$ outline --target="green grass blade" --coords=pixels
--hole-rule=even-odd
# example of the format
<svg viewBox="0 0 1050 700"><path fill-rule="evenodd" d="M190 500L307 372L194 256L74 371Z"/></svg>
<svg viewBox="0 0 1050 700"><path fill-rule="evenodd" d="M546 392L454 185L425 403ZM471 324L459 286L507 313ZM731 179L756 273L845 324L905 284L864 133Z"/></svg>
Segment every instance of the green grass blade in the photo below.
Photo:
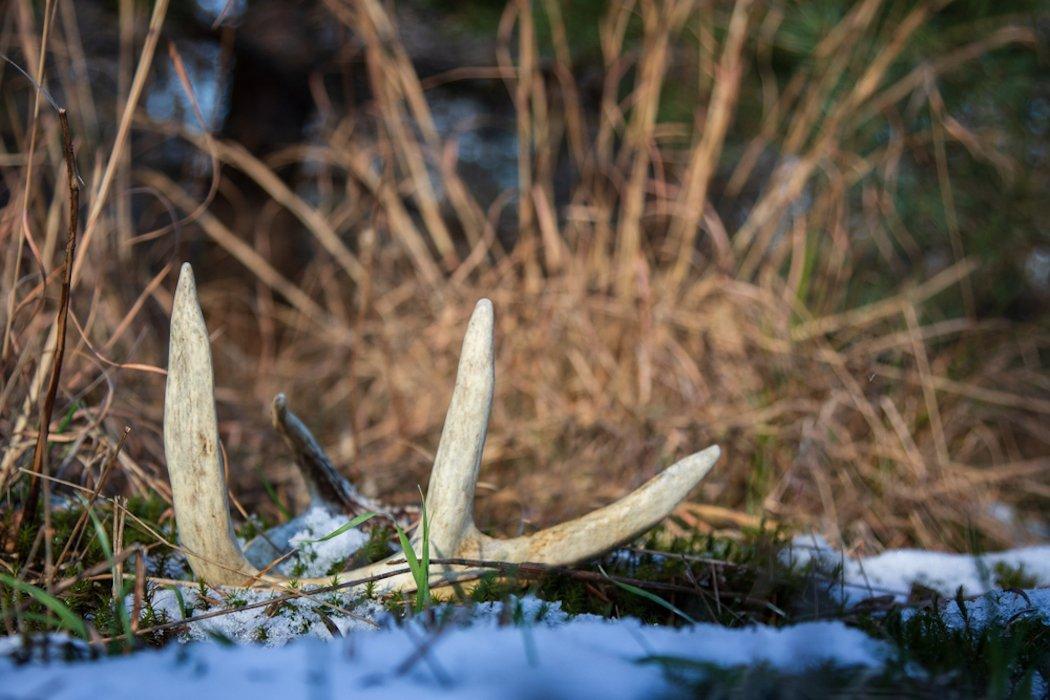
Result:
<svg viewBox="0 0 1050 700"><path fill-rule="evenodd" d="M422 573L422 566L417 556L405 531L395 522L394 524L402 550L414 579L418 587Z"/></svg>
<svg viewBox="0 0 1050 700"><path fill-rule="evenodd" d="M168 588L173 591L177 602L182 619L184 619L191 616L192 612L187 606L183 595L179 587L180 586L169 586Z"/></svg>
<svg viewBox="0 0 1050 700"><path fill-rule="evenodd" d="M86 641L90 641L87 627L84 621L74 613L60 600L43 590L26 582L21 581L7 574L0 573L0 583L29 595L56 614L61 622L62 627L76 634Z"/></svg>
<svg viewBox="0 0 1050 700"><path fill-rule="evenodd" d="M396 521L393 522L400 544L416 585L416 598L414 607L417 613L428 607L430 600L430 590L429 586L430 570L429 535L429 523L426 512L425 497L422 504L421 526L422 530L422 555L418 557L408 536Z"/></svg>
<svg viewBox="0 0 1050 700"><path fill-rule="evenodd" d="M132 625L131 614L124 601L133 588L133 583L128 583L123 586L120 594L115 602L116 616L121 626L125 639L125 648L131 651L135 646L135 637Z"/></svg>
<svg viewBox="0 0 1050 700"><path fill-rule="evenodd" d="M430 602L429 582L430 572L429 523L427 513L425 497L420 489L421 502L422 542L421 580L417 577L417 596L416 607L420 610L424 609Z"/></svg>
<svg viewBox="0 0 1050 700"><path fill-rule="evenodd" d="M379 514L372 512L366 512L353 518L333 531L318 539L307 541L313 543L317 543L327 541L361 525Z"/></svg>
<svg viewBox="0 0 1050 700"><path fill-rule="evenodd" d="M126 640L126 645L129 650L134 647L134 636L129 612L126 607L124 600L131 587L122 581L120 581L121 591L114 601L115 614ZM104 554L110 565L112 575L117 578L118 572L111 543L105 528L89 503L82 497L78 496L85 507L90 518Z"/></svg>
<svg viewBox="0 0 1050 700"><path fill-rule="evenodd" d="M609 576L600 565L598 568L604 577L617 586L624 590L648 600L664 608L692 625L698 624L696 620L680 609L671 603L650 592L636 586L619 581Z"/></svg>
<svg viewBox="0 0 1050 700"><path fill-rule="evenodd" d="M71 404L56 430L56 434L64 434L69 428L73 421L76 411L83 407L81 402L78 399Z"/></svg>
<svg viewBox="0 0 1050 700"><path fill-rule="evenodd" d="M90 518L104 554L107 560L113 567L113 552L107 532L91 506L87 502L87 501L78 495L87 511Z"/></svg>
<svg viewBox="0 0 1050 700"><path fill-rule="evenodd" d="M261 470L256 470L267 495L278 509L286 521L292 520L294 516L286 504L281 500L273 486L267 478L263 474Z"/></svg>

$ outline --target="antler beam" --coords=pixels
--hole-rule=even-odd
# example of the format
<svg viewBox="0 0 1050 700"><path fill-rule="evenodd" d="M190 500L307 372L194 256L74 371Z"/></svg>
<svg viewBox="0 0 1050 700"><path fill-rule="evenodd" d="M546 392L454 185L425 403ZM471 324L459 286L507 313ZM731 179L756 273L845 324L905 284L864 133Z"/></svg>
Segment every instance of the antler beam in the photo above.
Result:
<svg viewBox="0 0 1050 700"><path fill-rule="evenodd" d="M713 467L721 452L715 445L676 463L621 500L583 516L524 537L503 540L486 536L477 529L473 515L475 487L486 437L494 386L493 307L485 298L477 303L466 330L453 392L432 471L426 503L433 559L481 559L561 565L588 559L633 538L661 521ZM261 573L247 561L234 535L219 444L213 393L213 373L207 329L197 298L192 268L184 263L176 291L172 316L164 422L164 443L180 540L195 574L210 585L248 585L281 583L283 578ZM377 581L378 591L411 590L416 586L411 576L406 574ZM435 566L434 582L477 574L472 568ZM388 571L394 558L345 573L355 579ZM307 584L326 584L328 578L302 581ZM422 544L418 530L412 545L418 550Z"/></svg>

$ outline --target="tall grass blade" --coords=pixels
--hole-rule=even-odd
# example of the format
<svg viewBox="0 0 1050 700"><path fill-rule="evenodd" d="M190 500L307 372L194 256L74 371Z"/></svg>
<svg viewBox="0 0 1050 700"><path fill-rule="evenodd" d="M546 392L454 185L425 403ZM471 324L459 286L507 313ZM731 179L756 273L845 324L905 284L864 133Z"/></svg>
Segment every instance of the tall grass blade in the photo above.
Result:
<svg viewBox="0 0 1050 700"><path fill-rule="evenodd" d="M420 612L428 606L430 601L429 584L429 567L430 563L429 548L429 526L424 497L422 508L421 522L422 532L422 547L423 551L421 557L417 556L409 538L401 526L395 520L394 525L398 536L398 540L416 584L416 598L414 607L416 612Z"/></svg>
<svg viewBox="0 0 1050 700"><path fill-rule="evenodd" d="M416 605L418 609L422 610L430 603L429 585L430 569L429 522L427 513L425 497L420 488L421 505L422 539L421 570L421 578L417 576L417 598Z"/></svg>
<svg viewBox="0 0 1050 700"><path fill-rule="evenodd" d="M110 565L111 572L114 577L118 576L118 571L111 543L106 530L90 504L83 497L78 494L78 498L87 510L102 549L105 556ZM126 640L127 649L133 649L135 637L129 614L124 603L124 599L130 588L121 581L121 592L119 596L115 596L114 602L115 614L120 623L121 628Z"/></svg>
<svg viewBox="0 0 1050 700"><path fill-rule="evenodd" d="M0 583L31 596L41 604L56 614L63 628L77 635L86 641L91 641L86 623L66 606L63 602L41 589L26 582L21 581L7 574L0 573Z"/></svg>
<svg viewBox="0 0 1050 700"><path fill-rule="evenodd" d="M421 580L425 578L420 562L405 531L395 522L394 524L401 548L416 584L418 590L420 586ZM418 606L418 594L417 596L417 608Z"/></svg>
<svg viewBox="0 0 1050 700"><path fill-rule="evenodd" d="M308 540L308 542L315 543L323 542L334 538L350 530L355 528L379 514L375 512L367 512L357 516L321 538L313 540Z"/></svg>

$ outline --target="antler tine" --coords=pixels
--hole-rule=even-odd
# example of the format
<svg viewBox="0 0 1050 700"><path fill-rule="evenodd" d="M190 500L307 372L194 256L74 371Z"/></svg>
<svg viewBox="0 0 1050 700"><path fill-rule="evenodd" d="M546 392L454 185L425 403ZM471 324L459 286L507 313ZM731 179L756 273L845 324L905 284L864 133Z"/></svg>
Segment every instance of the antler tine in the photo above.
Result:
<svg viewBox="0 0 1050 700"><path fill-rule="evenodd" d="M429 482L426 506L432 550L439 556L452 557L464 539L474 533L473 507L477 478L486 438L494 385L493 308L490 299L479 300L472 314L463 341L454 390L446 416Z"/></svg>
<svg viewBox="0 0 1050 700"><path fill-rule="evenodd" d="M187 552L192 569L201 578L213 584L241 584L257 575L257 571L245 558L236 540L230 515L225 476L219 446L213 390L213 370L207 330L197 297L192 267L187 263L182 266L173 305L164 411L164 446L180 540Z"/></svg>
<svg viewBox="0 0 1050 700"><path fill-rule="evenodd" d="M481 536L478 541L477 558L537 563L555 566L574 563L613 548L638 536L664 519L674 508L708 473L720 456L719 446L712 446L677 462L628 495L607 506L527 536L504 540Z"/></svg>
<svg viewBox="0 0 1050 700"><path fill-rule="evenodd" d="M609 549L642 533L663 519L708 473L720 456L720 448L713 446L679 461L619 501L575 519L524 537L502 540L485 536L477 530L472 514L476 483L486 436L493 395L494 377L493 310L488 298L477 303L464 338L453 397L450 403L431 476L426 507L430 523L430 540L433 553L440 557L468 557L558 565L572 563Z"/></svg>
<svg viewBox="0 0 1050 700"><path fill-rule="evenodd" d="M287 399L283 393L278 393L271 404L271 415L272 425L281 435L293 454L295 462L306 485L310 498L311 506L317 506L334 511L342 511L349 515L355 516L370 511L387 514L381 505L363 495L337 471L325 452L299 417L289 409Z"/></svg>

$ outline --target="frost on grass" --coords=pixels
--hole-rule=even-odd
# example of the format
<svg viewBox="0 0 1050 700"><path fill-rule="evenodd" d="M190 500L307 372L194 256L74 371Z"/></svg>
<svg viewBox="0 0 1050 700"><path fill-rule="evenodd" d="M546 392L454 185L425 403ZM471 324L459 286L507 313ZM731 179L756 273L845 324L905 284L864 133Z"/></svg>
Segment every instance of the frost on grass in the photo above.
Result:
<svg viewBox="0 0 1050 700"><path fill-rule="evenodd" d="M180 636L181 641L194 641L212 639L242 643L260 643L270 646L280 646L297 637L306 636L325 638L343 635L352 630L376 629L376 620L384 614L383 608L374 601L340 592L315 595L281 601L282 592L263 589L228 589L223 598L215 598L213 592L171 587L155 590L151 602L152 611L158 619L174 621L213 611L233 611L187 624ZM246 606L267 602L272 604L251 608Z"/></svg>
<svg viewBox="0 0 1050 700"><path fill-rule="evenodd" d="M156 619L174 621L213 611L232 611L214 617L187 623L180 634L179 641L216 640L279 646L300 637L327 639L344 636L352 632L394 628L400 623L399 619L378 602L362 595L341 591L311 596L306 590L304 597L281 601L282 592L262 589L228 589L223 599L216 598L213 591L169 587L153 590L150 610ZM573 616L563 610L559 601L545 601L532 596L512 596L505 601L480 603L469 606L442 603L434 608L433 617L444 625L460 628L473 627L493 628L502 626L555 627L566 624L571 620L601 622L604 618L592 615ZM248 607L271 601L272 605Z"/></svg>
<svg viewBox="0 0 1050 700"><path fill-rule="evenodd" d="M204 588L167 586L152 589L148 609L157 619L176 621L215 611L233 610L225 614L187 624L180 638L185 641L212 639L263 643L275 647L301 635L326 638L356 629L374 629L382 612L381 605L364 597L363 591L344 590L320 594L303 593L303 597L280 600L288 591L261 589L225 589L221 591ZM274 559L290 552L275 568L288 577L321 577L333 573L332 582L337 583L339 578L333 572L367 542L368 536L359 529L351 529L329 539L323 539L346 522L345 516L338 516L315 506L292 521L270 532L264 543ZM267 602L273 603L259 607L248 607Z"/></svg>
<svg viewBox="0 0 1050 700"><path fill-rule="evenodd" d="M316 594L303 589L301 597L283 600L288 591L264 589L209 589L204 587L160 586L150 588L149 605L143 612L156 620L172 622L214 612L223 614L188 623L179 632L180 641L218 640L280 646L297 637L331 638L359 630L373 630L396 625L396 618L359 588ZM333 584L340 579L333 571L364 544L369 537L359 530L351 530L326 540L320 540L344 524L345 518L314 507L303 515L269 534L266 545L276 552L280 549L293 550L276 568L288 576L316 577L331 574ZM570 616L558 603L527 596L514 597L502 602L487 602L467 607L448 604L435 606L434 615L445 623L461 627L476 625L490 627L512 624L552 626L568 623ZM594 616L579 616L580 620L602 620ZM130 596L125 605L131 607Z"/></svg>

